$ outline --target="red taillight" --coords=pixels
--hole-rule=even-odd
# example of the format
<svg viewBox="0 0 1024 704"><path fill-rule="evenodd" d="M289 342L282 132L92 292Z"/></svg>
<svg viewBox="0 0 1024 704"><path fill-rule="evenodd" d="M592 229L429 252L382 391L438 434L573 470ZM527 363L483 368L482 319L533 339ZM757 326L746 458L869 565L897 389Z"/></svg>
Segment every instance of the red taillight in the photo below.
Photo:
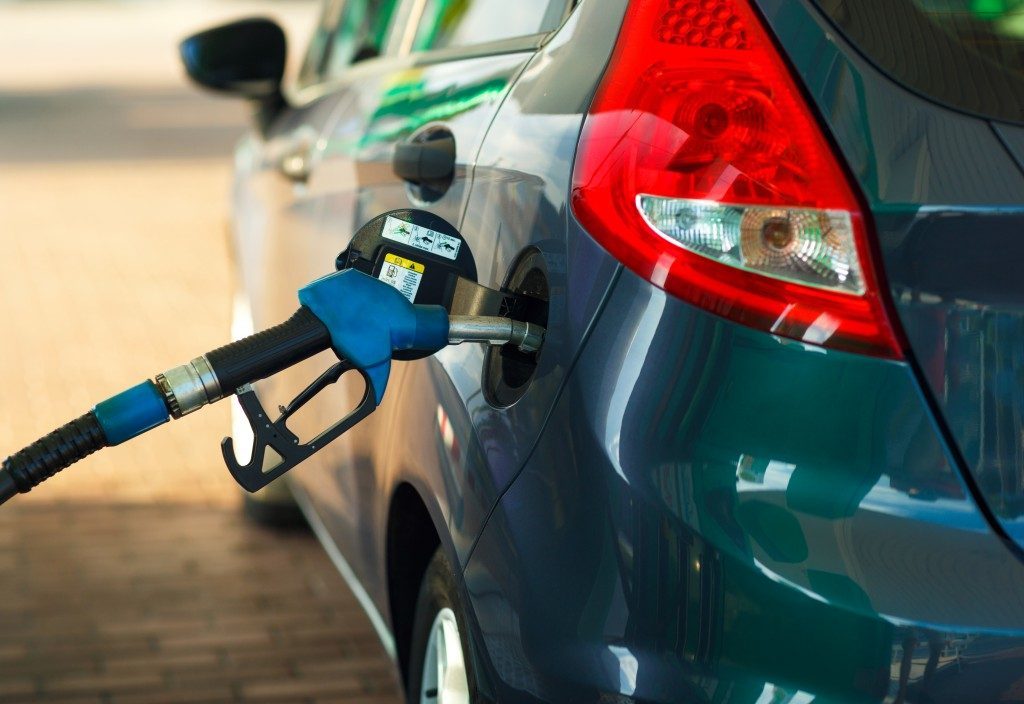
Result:
<svg viewBox="0 0 1024 704"><path fill-rule="evenodd" d="M584 125L573 180L573 209L580 222L614 255L634 271L682 299L737 322L810 343L890 358L902 357L899 343L887 318L867 246L865 222L849 182L759 18L745 0L634 0L630 6L610 63Z"/></svg>

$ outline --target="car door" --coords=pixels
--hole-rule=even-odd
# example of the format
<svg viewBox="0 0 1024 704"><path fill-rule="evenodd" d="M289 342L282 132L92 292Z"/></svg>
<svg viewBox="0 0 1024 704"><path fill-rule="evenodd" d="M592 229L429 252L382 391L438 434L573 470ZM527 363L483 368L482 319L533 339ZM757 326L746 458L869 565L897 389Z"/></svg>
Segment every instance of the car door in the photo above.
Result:
<svg viewBox="0 0 1024 704"><path fill-rule="evenodd" d="M391 35L390 55L350 70L347 80L348 101L333 115L317 170L327 189L319 218L320 230L332 244L320 254L342 250L356 227L387 210L414 207L428 210L459 226L471 188L474 162L489 125L513 83L568 12L569 0L526 0L514 4L501 0L409 0L399 5ZM463 488L486 476L484 455L475 437L469 408L485 402L481 386L482 348L466 344L445 358L394 365L383 407L323 453L327 458L296 478L322 510L320 516L370 594L385 594L377 564L391 488L406 481L434 501L462 552L468 546L488 499L477 499ZM454 141L452 177L446 182L412 182L392 162L396 148L442 137ZM475 257L479 283L499 288L506 273L492 266L500 224L462 232ZM451 449L438 444L438 433L448 426L465 429L465 443L453 464ZM360 379L342 380L342 404L354 407L364 390Z"/></svg>

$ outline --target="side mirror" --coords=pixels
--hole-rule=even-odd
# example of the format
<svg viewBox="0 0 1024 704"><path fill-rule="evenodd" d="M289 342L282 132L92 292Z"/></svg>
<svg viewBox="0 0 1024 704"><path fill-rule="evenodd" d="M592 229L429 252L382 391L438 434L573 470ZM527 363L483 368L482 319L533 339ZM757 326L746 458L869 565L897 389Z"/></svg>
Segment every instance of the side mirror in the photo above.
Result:
<svg viewBox="0 0 1024 704"><path fill-rule="evenodd" d="M249 18L215 27L193 35L180 43L180 54L189 77L198 84L206 88L246 98L266 104L277 104L281 102L281 84L286 64L287 46L284 32L278 24L271 20L262 18Z"/></svg>

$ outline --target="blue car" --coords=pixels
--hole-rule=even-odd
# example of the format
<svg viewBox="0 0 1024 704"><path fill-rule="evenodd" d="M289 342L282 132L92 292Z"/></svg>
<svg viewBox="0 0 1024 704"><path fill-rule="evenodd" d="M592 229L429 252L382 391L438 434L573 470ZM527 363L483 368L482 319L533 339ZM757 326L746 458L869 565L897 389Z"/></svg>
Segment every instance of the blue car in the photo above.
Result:
<svg viewBox="0 0 1024 704"><path fill-rule="evenodd" d="M1024 3L1006 0L327 0L296 79L283 81L285 41L276 24L256 18L213 29L184 43L185 64L201 84L252 100L255 122L235 153L232 232L239 274L236 334L277 324L295 310L297 288L328 271L360 225L394 208L423 209L454 224L475 256L478 283L534 299L530 320L548 329L539 354L467 343L395 368L382 406L359 426L288 476L292 494L366 609L414 702L773 702L1024 702ZM294 423L299 433L314 433L359 403L363 384L356 378ZM288 399L328 363L320 357L258 387L264 400Z"/></svg>

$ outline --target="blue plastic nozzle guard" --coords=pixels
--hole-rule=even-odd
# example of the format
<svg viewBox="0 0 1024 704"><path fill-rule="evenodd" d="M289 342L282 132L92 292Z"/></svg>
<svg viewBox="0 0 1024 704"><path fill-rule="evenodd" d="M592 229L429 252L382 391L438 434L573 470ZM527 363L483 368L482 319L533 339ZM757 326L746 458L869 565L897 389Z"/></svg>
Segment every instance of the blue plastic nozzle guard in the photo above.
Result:
<svg viewBox="0 0 1024 704"><path fill-rule="evenodd" d="M163 395L153 382L147 380L120 393L96 405L93 410L109 445L117 445L168 421L170 417Z"/></svg>
<svg viewBox="0 0 1024 704"><path fill-rule="evenodd" d="M433 353L448 345L449 323L446 308L435 305L414 305L393 287L357 270L347 269L319 278L298 291L299 301L310 309L328 328L335 353L364 371L370 381L377 405L381 403L389 376L392 354L397 351L414 350Z"/></svg>

